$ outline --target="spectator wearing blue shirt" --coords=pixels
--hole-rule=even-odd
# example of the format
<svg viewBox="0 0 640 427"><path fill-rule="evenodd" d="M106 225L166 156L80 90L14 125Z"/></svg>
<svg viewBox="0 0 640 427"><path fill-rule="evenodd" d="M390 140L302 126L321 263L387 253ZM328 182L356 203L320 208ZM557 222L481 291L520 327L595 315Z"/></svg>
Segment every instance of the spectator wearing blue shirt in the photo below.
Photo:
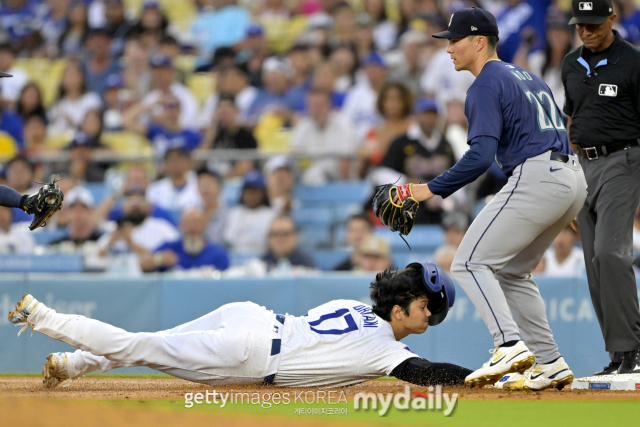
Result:
<svg viewBox="0 0 640 427"><path fill-rule="evenodd" d="M546 10L550 3L550 0L507 0L508 5L504 12L497 19L500 30L499 38L498 51L499 58L506 62L513 62L513 59L524 37L529 43L533 42L536 51L542 46L545 40L545 20L540 18L546 15Z"/></svg>
<svg viewBox="0 0 640 427"><path fill-rule="evenodd" d="M110 75L117 74L121 71L119 64L111 56L111 52L110 48L112 39L109 31L105 28L93 28L88 35L85 44L85 50L88 54L89 58L83 65L86 83L89 90L102 95L106 88L107 84L107 80Z"/></svg>
<svg viewBox="0 0 640 427"><path fill-rule="evenodd" d="M16 156L6 164L6 185L12 188L21 194L32 194L36 191L32 186L34 182L35 169L33 164L26 158L22 156ZM31 215L26 214L22 209L13 208L13 223L26 221L31 222L32 218Z"/></svg>
<svg viewBox="0 0 640 427"><path fill-rule="evenodd" d="M223 247L209 243L204 236L207 225L206 217L203 211L194 209L188 209L183 213L180 223L181 239L176 241L164 244L157 248L152 255L148 254L141 257L141 264L143 271L187 270L205 268L212 268L218 270L226 270L229 266L229 256Z"/></svg>
<svg viewBox="0 0 640 427"><path fill-rule="evenodd" d="M271 225L267 244L268 248L267 253L261 258L267 265L267 269L271 271L289 271L292 267L296 268L315 269L315 264L311 256L299 248L297 244L297 230L294 222L289 216L279 216L274 219Z"/></svg>
<svg viewBox="0 0 640 427"><path fill-rule="evenodd" d="M38 29L46 12L41 3L35 0L4 0L0 8L0 26L8 35L13 43L16 43L18 52L24 47L32 47L35 40Z"/></svg>
<svg viewBox="0 0 640 427"><path fill-rule="evenodd" d="M235 45L243 40L251 23L251 16L248 10L238 6L236 0L202 0L203 9L194 20L190 30L192 40L198 47L200 56L199 61L201 65L207 62L215 50L220 47L230 47Z"/></svg>
<svg viewBox="0 0 640 427"><path fill-rule="evenodd" d="M169 149L175 148L190 151L199 146L203 137L197 132L185 128L180 125L181 106L178 98L169 92L160 98L160 113L156 114L157 105L140 103L129 108L123 115L123 122L125 129L139 134L149 139L153 147L156 157L163 158ZM149 123L145 123L140 120L143 114L148 114L150 118Z"/></svg>
<svg viewBox="0 0 640 427"><path fill-rule="evenodd" d="M256 124L264 113L271 111L275 111L287 108L287 94L290 88L291 80L293 71L288 62L274 57L271 57L264 61L262 72L264 88L259 91L254 101L247 112L248 116L248 122L252 124Z"/></svg>

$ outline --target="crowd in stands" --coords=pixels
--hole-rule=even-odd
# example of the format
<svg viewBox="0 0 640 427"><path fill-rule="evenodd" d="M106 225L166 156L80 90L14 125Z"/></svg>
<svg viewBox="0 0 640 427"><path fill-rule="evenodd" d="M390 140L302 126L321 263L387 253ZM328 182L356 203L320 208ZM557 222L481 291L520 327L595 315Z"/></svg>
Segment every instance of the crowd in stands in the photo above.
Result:
<svg viewBox="0 0 640 427"><path fill-rule="evenodd" d="M499 56L543 77L560 107L565 99L559 72L563 57L580 42L569 23L571 2L564 0L4 0L0 8L0 71L14 75L0 80L0 181L26 195L56 175L65 195L65 207L42 229L30 234L26 227L31 218L20 210L0 208L0 254L82 253L86 270L137 274L181 270L217 271L246 270L279 273L335 269L339 271L378 271L397 265L401 249L368 209L375 186L390 182L405 183L431 180L451 167L465 152L467 125L464 109L466 91L474 79L470 72L456 72L446 51L447 41L430 36L445 29L453 11L475 5L492 11L500 27ZM471 219L507 180L495 163L482 178L446 199L435 197L419 208L416 224L440 236L434 247L411 253L411 259L428 258L448 269ZM576 231L569 227L560 234L536 270L540 274L572 276L585 275ZM635 0L613 0L618 19L615 29L627 40L640 46L640 11ZM303 201L310 188L357 188L359 192L328 207ZM319 263L318 251L338 251L343 258ZM634 236L640 253L640 210ZM325 195L325 204L338 193Z"/></svg>

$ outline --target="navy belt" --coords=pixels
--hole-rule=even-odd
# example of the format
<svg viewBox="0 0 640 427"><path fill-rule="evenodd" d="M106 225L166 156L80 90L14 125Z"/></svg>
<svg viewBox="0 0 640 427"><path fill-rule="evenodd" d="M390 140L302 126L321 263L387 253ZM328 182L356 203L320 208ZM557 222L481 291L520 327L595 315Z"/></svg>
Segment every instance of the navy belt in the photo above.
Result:
<svg viewBox="0 0 640 427"><path fill-rule="evenodd" d="M281 338L272 339L271 356L274 356L279 354L281 350ZM264 378L264 384L272 384L275 377L275 373ZM285 321L286 317L280 314L276 314L276 320L283 325Z"/></svg>
<svg viewBox="0 0 640 427"><path fill-rule="evenodd" d="M556 152L552 152L550 156L550 160L564 162L562 163L566 163L569 161L569 157L567 154Z"/></svg>

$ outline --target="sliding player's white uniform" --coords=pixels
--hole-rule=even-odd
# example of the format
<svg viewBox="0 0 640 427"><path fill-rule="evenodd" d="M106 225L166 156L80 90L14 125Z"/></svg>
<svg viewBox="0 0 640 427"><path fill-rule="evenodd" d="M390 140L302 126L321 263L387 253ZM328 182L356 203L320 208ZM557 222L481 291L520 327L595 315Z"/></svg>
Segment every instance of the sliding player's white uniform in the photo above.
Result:
<svg viewBox="0 0 640 427"><path fill-rule="evenodd" d="M396 340L389 323L372 313L370 306L351 300L335 300L313 309L301 317L276 315L271 311L250 302L228 304L198 319L169 330L152 333L132 333L99 321L76 315L59 314L40 303L29 316L28 320L36 331L78 347L78 351L69 355L69 376L73 378L95 371L103 371L128 366L146 366L187 380L209 384L260 383L265 382L283 386L341 386L353 384L390 374L392 370L406 359L417 357L407 346Z"/></svg>

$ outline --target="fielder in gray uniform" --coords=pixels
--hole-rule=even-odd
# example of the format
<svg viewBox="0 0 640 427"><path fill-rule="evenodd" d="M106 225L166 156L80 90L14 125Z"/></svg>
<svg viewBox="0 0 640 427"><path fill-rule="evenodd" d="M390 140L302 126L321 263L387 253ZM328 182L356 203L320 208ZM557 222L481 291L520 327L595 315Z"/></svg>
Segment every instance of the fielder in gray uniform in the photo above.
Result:
<svg viewBox="0 0 640 427"><path fill-rule="evenodd" d="M446 197L481 176L495 160L509 178L508 183L481 212L469 228L457 252L452 267L452 274L474 304L490 331L496 347L490 360L465 379L467 386L480 386L496 383L508 389L528 389L539 390L551 387L561 388L573 381L573 374L559 352L546 318L545 306L531 273L556 236L573 220L582 207L587 194L585 178L580 165L570 148L560 112L547 85L540 79L522 68L499 60L495 48L498 41L498 28L494 16L480 8L458 10L452 15L448 30L433 36L450 39L447 51L451 56L457 71L469 70L477 78L467 93L465 112L469 122L468 141L470 149L450 170L427 184L407 184L397 187L397 206L403 205L401 216L412 218L410 207L435 195Z"/></svg>

